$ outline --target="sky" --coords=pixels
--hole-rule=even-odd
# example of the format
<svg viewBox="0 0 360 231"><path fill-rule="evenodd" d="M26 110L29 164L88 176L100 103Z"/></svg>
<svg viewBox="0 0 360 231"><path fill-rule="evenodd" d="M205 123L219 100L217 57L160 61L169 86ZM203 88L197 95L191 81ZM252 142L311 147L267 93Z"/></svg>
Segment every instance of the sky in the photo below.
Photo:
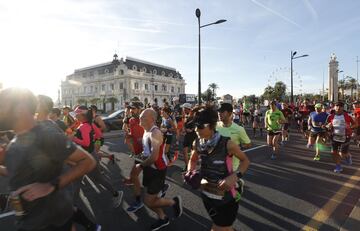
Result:
<svg viewBox="0 0 360 231"><path fill-rule="evenodd" d="M349 76L356 77L357 70L356 57L360 55L360 16L358 12L360 1L356 0L189 0L34 0L0 0L0 59L1 71L0 80L5 87L16 86L31 88L36 94L45 94L57 99L57 93L61 82L76 69L110 61L115 51L121 58L128 56L176 68L186 80L186 93L197 93L198 69L198 23L195 14L195 8L201 9L201 25L211 23L221 19L227 19L225 23L201 28L202 77L202 92L211 83L216 83L219 87L217 95L231 94L236 97L253 94L260 95L268 84L273 84L277 81L282 81L290 87L290 51L297 51L299 55L308 54L308 57L294 60L294 92L311 93L320 92L324 76L327 88L328 65L331 54L335 53L339 62L339 69L345 71L338 77Z"/></svg>

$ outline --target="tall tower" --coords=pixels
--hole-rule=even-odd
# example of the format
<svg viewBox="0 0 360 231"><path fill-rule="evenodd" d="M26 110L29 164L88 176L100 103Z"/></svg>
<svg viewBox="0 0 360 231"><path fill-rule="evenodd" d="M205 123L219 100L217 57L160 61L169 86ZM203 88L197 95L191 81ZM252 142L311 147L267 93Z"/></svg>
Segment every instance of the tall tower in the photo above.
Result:
<svg viewBox="0 0 360 231"><path fill-rule="evenodd" d="M335 59L337 58L335 54L333 53L331 56L329 64L329 83L328 98L329 100L334 102L338 101L338 71L339 73L338 66L338 61Z"/></svg>

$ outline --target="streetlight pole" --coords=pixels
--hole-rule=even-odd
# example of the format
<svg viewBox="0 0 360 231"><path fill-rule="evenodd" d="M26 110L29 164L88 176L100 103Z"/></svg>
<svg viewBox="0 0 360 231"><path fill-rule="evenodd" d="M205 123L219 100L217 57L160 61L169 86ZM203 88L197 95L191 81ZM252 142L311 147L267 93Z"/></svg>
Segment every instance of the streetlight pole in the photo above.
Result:
<svg viewBox="0 0 360 231"><path fill-rule="evenodd" d="M310 56L306 54L305 55L297 56L296 57L294 56L298 53L296 51L292 52L294 51L291 51L291 104L294 104L293 88L293 59L295 59Z"/></svg>
<svg viewBox="0 0 360 231"><path fill-rule="evenodd" d="M358 62L359 64L358 56L356 57L357 69L357 77L356 92L357 100L359 100L360 96L359 89L359 85L358 70Z"/></svg>
<svg viewBox="0 0 360 231"><path fill-rule="evenodd" d="M200 21L201 12L199 8L197 8L195 12L195 14L198 19L198 105L201 105L202 101L201 100L201 32L201 28L212 25L217 24L219 24L227 21L228 20L222 19L212 23L206 24L201 26Z"/></svg>

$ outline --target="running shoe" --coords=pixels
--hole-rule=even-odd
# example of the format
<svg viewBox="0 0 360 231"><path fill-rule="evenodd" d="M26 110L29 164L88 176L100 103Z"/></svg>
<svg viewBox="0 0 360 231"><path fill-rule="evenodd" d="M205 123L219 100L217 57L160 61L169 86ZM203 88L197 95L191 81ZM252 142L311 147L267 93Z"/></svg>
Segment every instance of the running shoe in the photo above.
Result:
<svg viewBox="0 0 360 231"><path fill-rule="evenodd" d="M340 164L337 164L334 170L335 173L340 173L344 170L343 169Z"/></svg>
<svg viewBox="0 0 360 231"><path fill-rule="evenodd" d="M165 183L163 189L160 191L158 196L162 198L164 198L168 189L170 188L170 184Z"/></svg>
<svg viewBox="0 0 360 231"><path fill-rule="evenodd" d="M314 155L316 156L312 159L315 161L320 161L320 155Z"/></svg>
<svg viewBox="0 0 360 231"><path fill-rule="evenodd" d="M116 208L120 206L122 199L123 195L123 191L118 191L117 193L118 195L113 197L113 207Z"/></svg>
<svg viewBox="0 0 360 231"><path fill-rule="evenodd" d="M183 211L182 202L182 198L179 196L177 196L172 199L176 202L175 203L173 206L174 211L174 215L176 218L181 216Z"/></svg>
<svg viewBox="0 0 360 231"><path fill-rule="evenodd" d="M102 230L102 226L98 224L95 224L91 226L86 229L88 231L101 231Z"/></svg>
<svg viewBox="0 0 360 231"><path fill-rule="evenodd" d="M271 156L271 160L275 160L276 159L276 155L272 154Z"/></svg>
<svg viewBox="0 0 360 231"><path fill-rule="evenodd" d="M128 208L127 207L127 212L132 212L134 213L144 206L143 202L139 201L140 202L136 201Z"/></svg>
<svg viewBox="0 0 360 231"><path fill-rule="evenodd" d="M348 165L352 165L352 158L349 154L349 156L345 158L346 164Z"/></svg>
<svg viewBox="0 0 360 231"><path fill-rule="evenodd" d="M164 227L168 225L169 225L169 218L166 217L165 219L159 219L152 225L151 226L151 230L154 231L159 230Z"/></svg>
<svg viewBox="0 0 360 231"><path fill-rule="evenodd" d="M313 144L309 144L309 143L305 146L309 149L312 149L313 148Z"/></svg>

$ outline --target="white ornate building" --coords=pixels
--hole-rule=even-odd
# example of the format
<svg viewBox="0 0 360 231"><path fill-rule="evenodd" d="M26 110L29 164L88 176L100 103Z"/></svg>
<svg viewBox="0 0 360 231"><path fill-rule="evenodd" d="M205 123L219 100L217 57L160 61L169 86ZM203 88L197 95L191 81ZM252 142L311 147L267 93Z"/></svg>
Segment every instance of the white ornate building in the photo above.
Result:
<svg viewBox="0 0 360 231"><path fill-rule="evenodd" d="M115 53L113 61L75 70L74 73L66 77L66 80L61 82L61 101L62 105L75 106L73 105L82 104L96 104L99 109L114 110L122 108L125 101L130 101L131 98L138 97L143 103L157 103L160 107L164 101L171 102L173 97L177 97L181 94L185 93L185 81L179 72L173 68L129 57L118 60Z"/></svg>
<svg viewBox="0 0 360 231"><path fill-rule="evenodd" d="M328 98L329 100L334 102L338 101L338 78L339 68L338 70L339 63L335 54L333 53L331 56L331 58L329 64L329 85L328 90L329 88L328 94Z"/></svg>

